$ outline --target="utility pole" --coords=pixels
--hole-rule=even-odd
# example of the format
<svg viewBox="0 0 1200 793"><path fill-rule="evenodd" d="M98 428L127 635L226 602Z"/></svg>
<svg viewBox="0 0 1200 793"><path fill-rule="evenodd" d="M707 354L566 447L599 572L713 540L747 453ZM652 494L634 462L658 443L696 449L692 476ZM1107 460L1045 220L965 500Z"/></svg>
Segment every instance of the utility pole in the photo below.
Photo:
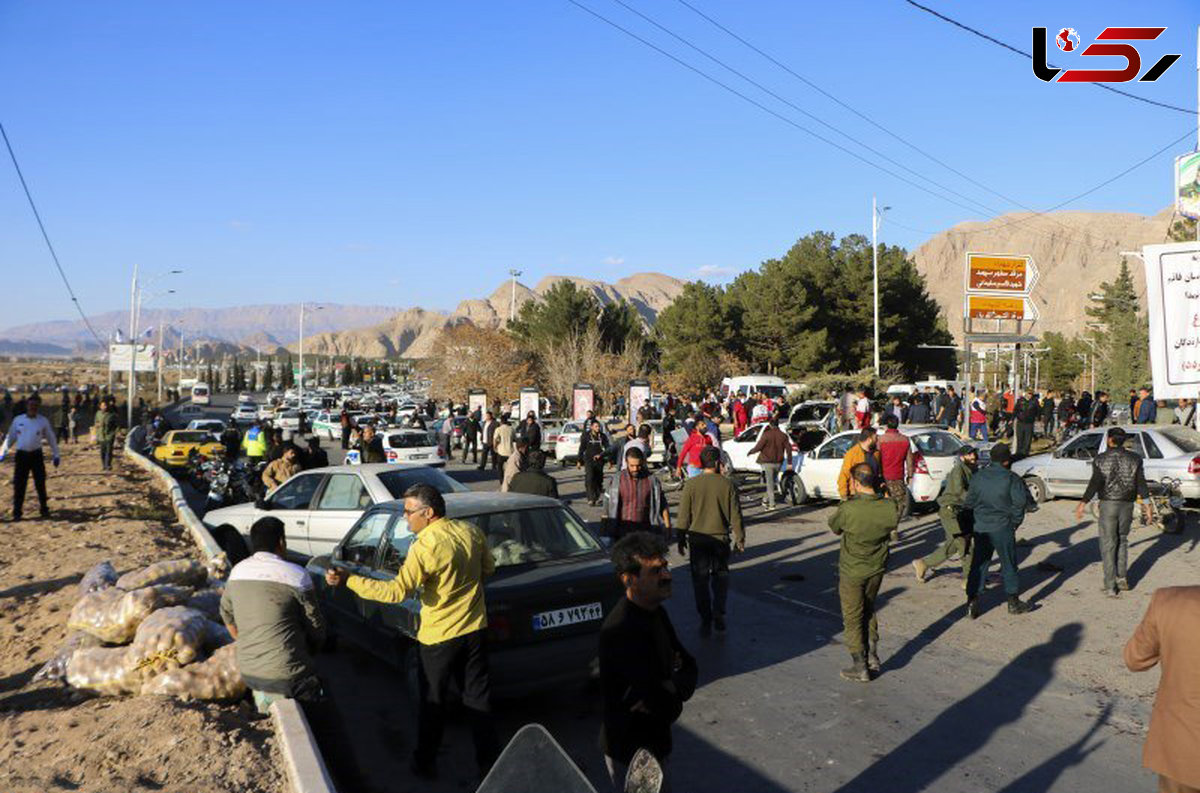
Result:
<svg viewBox="0 0 1200 793"><path fill-rule="evenodd" d="M130 327L129 338L131 347L130 356L129 381L127 387L127 426L128 430L133 430L133 409L136 387L135 383L136 377L135 361L136 353L136 306L138 287L138 266L135 262L134 266L131 287L130 318Z"/></svg>
<svg viewBox="0 0 1200 793"><path fill-rule="evenodd" d="M509 273L511 277L511 289L510 312L510 325L515 319L515 295L516 279L523 273L519 270L510 268Z"/></svg>
<svg viewBox="0 0 1200 793"><path fill-rule="evenodd" d="M161 405L163 398L163 373L162 369L164 356L163 352L164 334L164 325L165 319L160 318L159 329L159 337L158 346L156 350L157 392L157 402Z"/></svg>
<svg viewBox="0 0 1200 793"><path fill-rule="evenodd" d="M874 330L873 334L874 342L874 373L877 378L880 373L880 335L878 250L877 235L879 223L883 212L887 211L890 207L877 208L876 196L872 197L872 245L873 267L873 304Z"/></svg>
<svg viewBox="0 0 1200 793"><path fill-rule="evenodd" d="M182 399L182 392L183 370L184 366L183 362L184 352L184 328L181 324L178 329L179 333L179 355L177 363L178 371L178 387L180 391L179 398Z"/></svg>

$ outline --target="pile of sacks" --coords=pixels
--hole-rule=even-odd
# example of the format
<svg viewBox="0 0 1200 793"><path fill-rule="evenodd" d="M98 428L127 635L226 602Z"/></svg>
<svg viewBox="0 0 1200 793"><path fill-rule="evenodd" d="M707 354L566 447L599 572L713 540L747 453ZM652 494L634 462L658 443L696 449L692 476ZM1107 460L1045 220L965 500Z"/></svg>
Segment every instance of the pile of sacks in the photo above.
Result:
<svg viewBox="0 0 1200 793"><path fill-rule="evenodd" d="M223 554L205 564L188 559L159 562L119 577L110 562L103 562L90 569L80 583L80 598L68 617L69 636L50 661L36 674L35 679L60 680L71 686L109 695L154 694L209 700L238 699L246 692L246 686L237 670L232 637L220 621L219 606L229 566Z"/></svg>

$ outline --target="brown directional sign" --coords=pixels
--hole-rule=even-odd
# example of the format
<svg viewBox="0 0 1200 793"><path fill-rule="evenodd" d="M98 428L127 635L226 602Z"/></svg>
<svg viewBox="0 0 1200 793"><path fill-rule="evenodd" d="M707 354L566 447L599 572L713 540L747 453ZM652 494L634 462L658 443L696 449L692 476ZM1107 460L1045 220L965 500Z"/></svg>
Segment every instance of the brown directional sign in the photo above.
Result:
<svg viewBox="0 0 1200 793"><path fill-rule="evenodd" d="M1037 313L1031 300L1024 296L1011 296L976 295L972 294L967 296L967 315L973 319L1028 320L1037 319Z"/></svg>
<svg viewBox="0 0 1200 793"><path fill-rule="evenodd" d="M1025 295L1029 294L1037 280L1038 272L1030 256L1022 256L967 253L966 288L968 293L986 292Z"/></svg>

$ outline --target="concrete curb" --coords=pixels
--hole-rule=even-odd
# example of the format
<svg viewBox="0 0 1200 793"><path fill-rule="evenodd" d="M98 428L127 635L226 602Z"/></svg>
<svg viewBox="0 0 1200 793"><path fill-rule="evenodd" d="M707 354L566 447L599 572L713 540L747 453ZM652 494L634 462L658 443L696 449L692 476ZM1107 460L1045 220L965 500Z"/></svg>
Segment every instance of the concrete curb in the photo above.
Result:
<svg viewBox="0 0 1200 793"><path fill-rule="evenodd" d="M337 793L303 712L293 699L280 699L271 704L270 710L291 791L295 793ZM137 450L144 445L145 429L139 425L128 433L124 451L130 461L158 478L167 490L179 521L189 530L193 540L205 556L210 559L223 552L221 548L188 504L179 485L168 472Z"/></svg>
<svg viewBox="0 0 1200 793"><path fill-rule="evenodd" d="M277 699L270 705L270 712L279 742L291 788L296 793L335 793L335 788L299 703L292 699Z"/></svg>

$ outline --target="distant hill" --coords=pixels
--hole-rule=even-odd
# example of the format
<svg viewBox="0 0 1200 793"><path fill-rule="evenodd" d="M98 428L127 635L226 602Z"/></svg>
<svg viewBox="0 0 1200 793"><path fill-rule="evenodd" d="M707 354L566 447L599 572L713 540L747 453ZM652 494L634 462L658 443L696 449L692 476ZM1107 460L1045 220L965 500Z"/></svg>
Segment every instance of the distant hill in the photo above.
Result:
<svg viewBox="0 0 1200 793"><path fill-rule="evenodd" d="M484 327L500 327L506 324L514 303L512 282L505 282L485 298L463 300L451 314L410 309L372 327L319 335L306 342L305 351L328 355L351 355L365 357L395 356L416 358L427 357L438 335L446 326L465 321ZM517 313L525 302L539 299L556 283L567 279L589 291L604 305L624 299L633 305L648 323L652 323L662 309L669 305L682 290L685 282L663 274L645 273L626 277L612 284L571 276L546 276L532 289L518 282L515 287L515 304ZM289 349L295 350L297 345L289 345Z"/></svg>
<svg viewBox="0 0 1200 793"><path fill-rule="evenodd" d="M962 331L965 256L969 252L1032 255L1041 277L1032 293L1041 317L1034 330L1037 335L1051 330L1071 335L1085 331L1087 295L1098 288L1101 282L1113 280L1119 270L1122 251L1138 251L1143 245L1164 243L1173 213L1169 208L1152 217L1132 213L1054 212L1039 216L1029 213L1013 213L985 222L964 222L934 236L912 254L919 271L925 276L930 294L939 302L949 321L949 329L961 339ZM1144 267L1139 259L1130 257L1129 264L1134 283L1145 304Z"/></svg>

